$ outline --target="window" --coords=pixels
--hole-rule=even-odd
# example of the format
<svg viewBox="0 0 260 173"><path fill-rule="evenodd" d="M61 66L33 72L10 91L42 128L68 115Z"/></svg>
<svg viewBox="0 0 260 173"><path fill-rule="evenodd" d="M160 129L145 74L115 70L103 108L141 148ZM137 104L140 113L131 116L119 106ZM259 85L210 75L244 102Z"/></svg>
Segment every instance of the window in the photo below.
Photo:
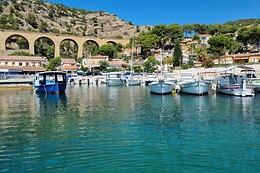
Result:
<svg viewBox="0 0 260 173"><path fill-rule="evenodd" d="M5 66L8 66L8 62L5 62Z"/></svg>
<svg viewBox="0 0 260 173"><path fill-rule="evenodd" d="M22 66L22 62L19 62L19 66Z"/></svg>
<svg viewBox="0 0 260 173"><path fill-rule="evenodd" d="M29 65L28 61L26 64L27 68Z"/></svg>
<svg viewBox="0 0 260 173"><path fill-rule="evenodd" d="M15 66L15 62L12 62L12 66Z"/></svg>

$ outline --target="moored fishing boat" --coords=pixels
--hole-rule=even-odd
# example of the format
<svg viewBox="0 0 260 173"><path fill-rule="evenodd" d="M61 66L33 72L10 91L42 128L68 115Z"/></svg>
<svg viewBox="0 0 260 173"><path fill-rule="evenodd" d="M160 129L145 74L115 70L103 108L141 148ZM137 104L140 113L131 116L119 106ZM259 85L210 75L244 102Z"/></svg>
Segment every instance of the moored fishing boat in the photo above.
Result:
<svg viewBox="0 0 260 173"><path fill-rule="evenodd" d="M211 83L208 81L201 80L197 80L197 81L183 83L179 84L180 86L180 91L184 93L191 94L201 95L206 94L208 93Z"/></svg>
<svg viewBox="0 0 260 173"><path fill-rule="evenodd" d="M66 83L67 81L66 74L65 72L48 71L46 72L37 73L36 75L36 78L34 82L34 90L35 92L44 93L52 93L56 94L60 93L64 93L66 89Z"/></svg>
<svg viewBox="0 0 260 173"><path fill-rule="evenodd" d="M162 63L162 51L161 54L161 72L159 81L156 81L149 84L149 88L151 93L160 94L160 95L167 94L171 93L174 89L175 88L175 84L174 83L169 81L165 81L164 77L163 79Z"/></svg>
<svg viewBox="0 0 260 173"><path fill-rule="evenodd" d="M123 75L119 72L109 72L111 73L107 73L106 84L109 86L114 86L123 85L123 80L121 79L121 75Z"/></svg>
<svg viewBox="0 0 260 173"><path fill-rule="evenodd" d="M127 85L130 86L134 86L141 85L141 77L140 79L138 75L137 77L134 73L133 66L133 62L134 56L133 58L134 46L134 38L133 36L132 42L132 46L131 61L131 69L130 74L127 79L126 82Z"/></svg>
<svg viewBox="0 0 260 173"><path fill-rule="evenodd" d="M149 84L153 82L158 81L157 77L154 75L149 75L145 77L144 80L145 85L148 86Z"/></svg>
<svg viewBox="0 0 260 173"><path fill-rule="evenodd" d="M255 91L260 92L260 78L257 77L255 73L255 70L251 69L245 69L240 71L242 72L240 73L245 73L246 79L248 83L250 83L255 86Z"/></svg>
<svg viewBox="0 0 260 173"><path fill-rule="evenodd" d="M174 88L175 84L174 86L174 83L170 82L168 82L162 79L163 80L156 81L149 84L149 88L151 93L160 94L168 94L172 92Z"/></svg>
<svg viewBox="0 0 260 173"><path fill-rule="evenodd" d="M198 74L198 79L196 80L191 77L190 79L185 81L185 80L179 82L180 90L180 92L189 94L202 95L207 94L209 91L210 86L212 81L204 80L201 73Z"/></svg>
<svg viewBox="0 0 260 173"><path fill-rule="evenodd" d="M217 84L216 82L217 90L218 92L231 95L238 96L243 96L241 97L248 96L253 96L255 95L254 91L255 87L252 83L250 83L246 80L246 76L234 74L234 73L230 71L238 67L239 68L246 68L243 66L231 66L231 67L220 70L216 72L220 74L220 75L217 79Z"/></svg>

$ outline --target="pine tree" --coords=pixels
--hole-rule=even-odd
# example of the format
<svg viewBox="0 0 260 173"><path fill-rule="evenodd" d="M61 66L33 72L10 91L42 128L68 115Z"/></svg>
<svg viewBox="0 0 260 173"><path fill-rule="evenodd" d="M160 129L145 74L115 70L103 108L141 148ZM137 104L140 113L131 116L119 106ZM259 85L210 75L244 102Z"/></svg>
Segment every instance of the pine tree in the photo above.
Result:
<svg viewBox="0 0 260 173"><path fill-rule="evenodd" d="M183 65L182 64L183 56L180 43L178 40L175 45L173 57L174 57L174 64L173 62L174 67L177 66Z"/></svg>

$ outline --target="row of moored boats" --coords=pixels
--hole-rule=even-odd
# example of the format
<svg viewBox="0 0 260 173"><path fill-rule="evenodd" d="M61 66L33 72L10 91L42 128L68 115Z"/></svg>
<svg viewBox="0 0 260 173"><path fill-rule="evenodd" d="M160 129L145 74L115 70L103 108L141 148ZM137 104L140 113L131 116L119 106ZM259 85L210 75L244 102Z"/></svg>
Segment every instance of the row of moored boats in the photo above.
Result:
<svg viewBox="0 0 260 173"><path fill-rule="evenodd" d="M238 96L254 96L256 91L260 91L260 78L256 78L255 72L252 68L244 66L230 66L232 67L225 68L212 72L200 72L194 77L192 73L183 71L177 80L172 73L162 73L159 75L147 75L149 76L136 75L131 72L122 73L116 72L107 73L105 77L99 77L99 81L100 81L108 86L114 86L123 85L134 86L144 84L148 86L151 93L160 94L166 94L171 93L175 90L179 92L190 94L201 95L208 94L211 90L226 94ZM60 72L44 72L37 74L34 83L34 90L37 92L52 93L56 93L65 92L66 86L68 81L66 73ZM236 74L232 71L237 68L242 69L240 74Z"/></svg>

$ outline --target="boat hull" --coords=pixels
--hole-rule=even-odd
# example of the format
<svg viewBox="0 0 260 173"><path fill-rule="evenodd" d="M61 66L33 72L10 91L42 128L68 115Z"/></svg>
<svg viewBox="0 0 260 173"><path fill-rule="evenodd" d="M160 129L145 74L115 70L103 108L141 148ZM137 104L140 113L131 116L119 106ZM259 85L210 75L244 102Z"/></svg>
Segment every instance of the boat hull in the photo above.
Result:
<svg viewBox="0 0 260 173"><path fill-rule="evenodd" d="M171 93L174 88L174 84L170 82L160 81L156 82L153 82L149 84L149 88L151 93L158 94L167 94Z"/></svg>
<svg viewBox="0 0 260 173"><path fill-rule="evenodd" d="M127 81L126 79L126 84L130 86L134 86L141 85L141 80L137 79L128 79Z"/></svg>
<svg viewBox="0 0 260 173"><path fill-rule="evenodd" d="M243 85L218 85L217 87L217 91L221 93L226 94L237 96L253 96L255 95L254 91L255 87L252 85L247 85L243 90Z"/></svg>
<svg viewBox="0 0 260 173"><path fill-rule="evenodd" d="M40 86L35 85L34 87L34 91L40 93L56 94L60 93L64 93L66 89L66 84L62 84L54 83L53 84L39 85Z"/></svg>
<svg viewBox="0 0 260 173"><path fill-rule="evenodd" d="M123 85L123 81L119 78L118 79L114 78L116 79L107 79L107 81L106 82L108 86L116 86Z"/></svg>
<svg viewBox="0 0 260 173"><path fill-rule="evenodd" d="M207 94L209 90L210 84L210 82L202 81L196 81L192 82L189 82L181 84L180 85L180 92L190 94L200 95Z"/></svg>

